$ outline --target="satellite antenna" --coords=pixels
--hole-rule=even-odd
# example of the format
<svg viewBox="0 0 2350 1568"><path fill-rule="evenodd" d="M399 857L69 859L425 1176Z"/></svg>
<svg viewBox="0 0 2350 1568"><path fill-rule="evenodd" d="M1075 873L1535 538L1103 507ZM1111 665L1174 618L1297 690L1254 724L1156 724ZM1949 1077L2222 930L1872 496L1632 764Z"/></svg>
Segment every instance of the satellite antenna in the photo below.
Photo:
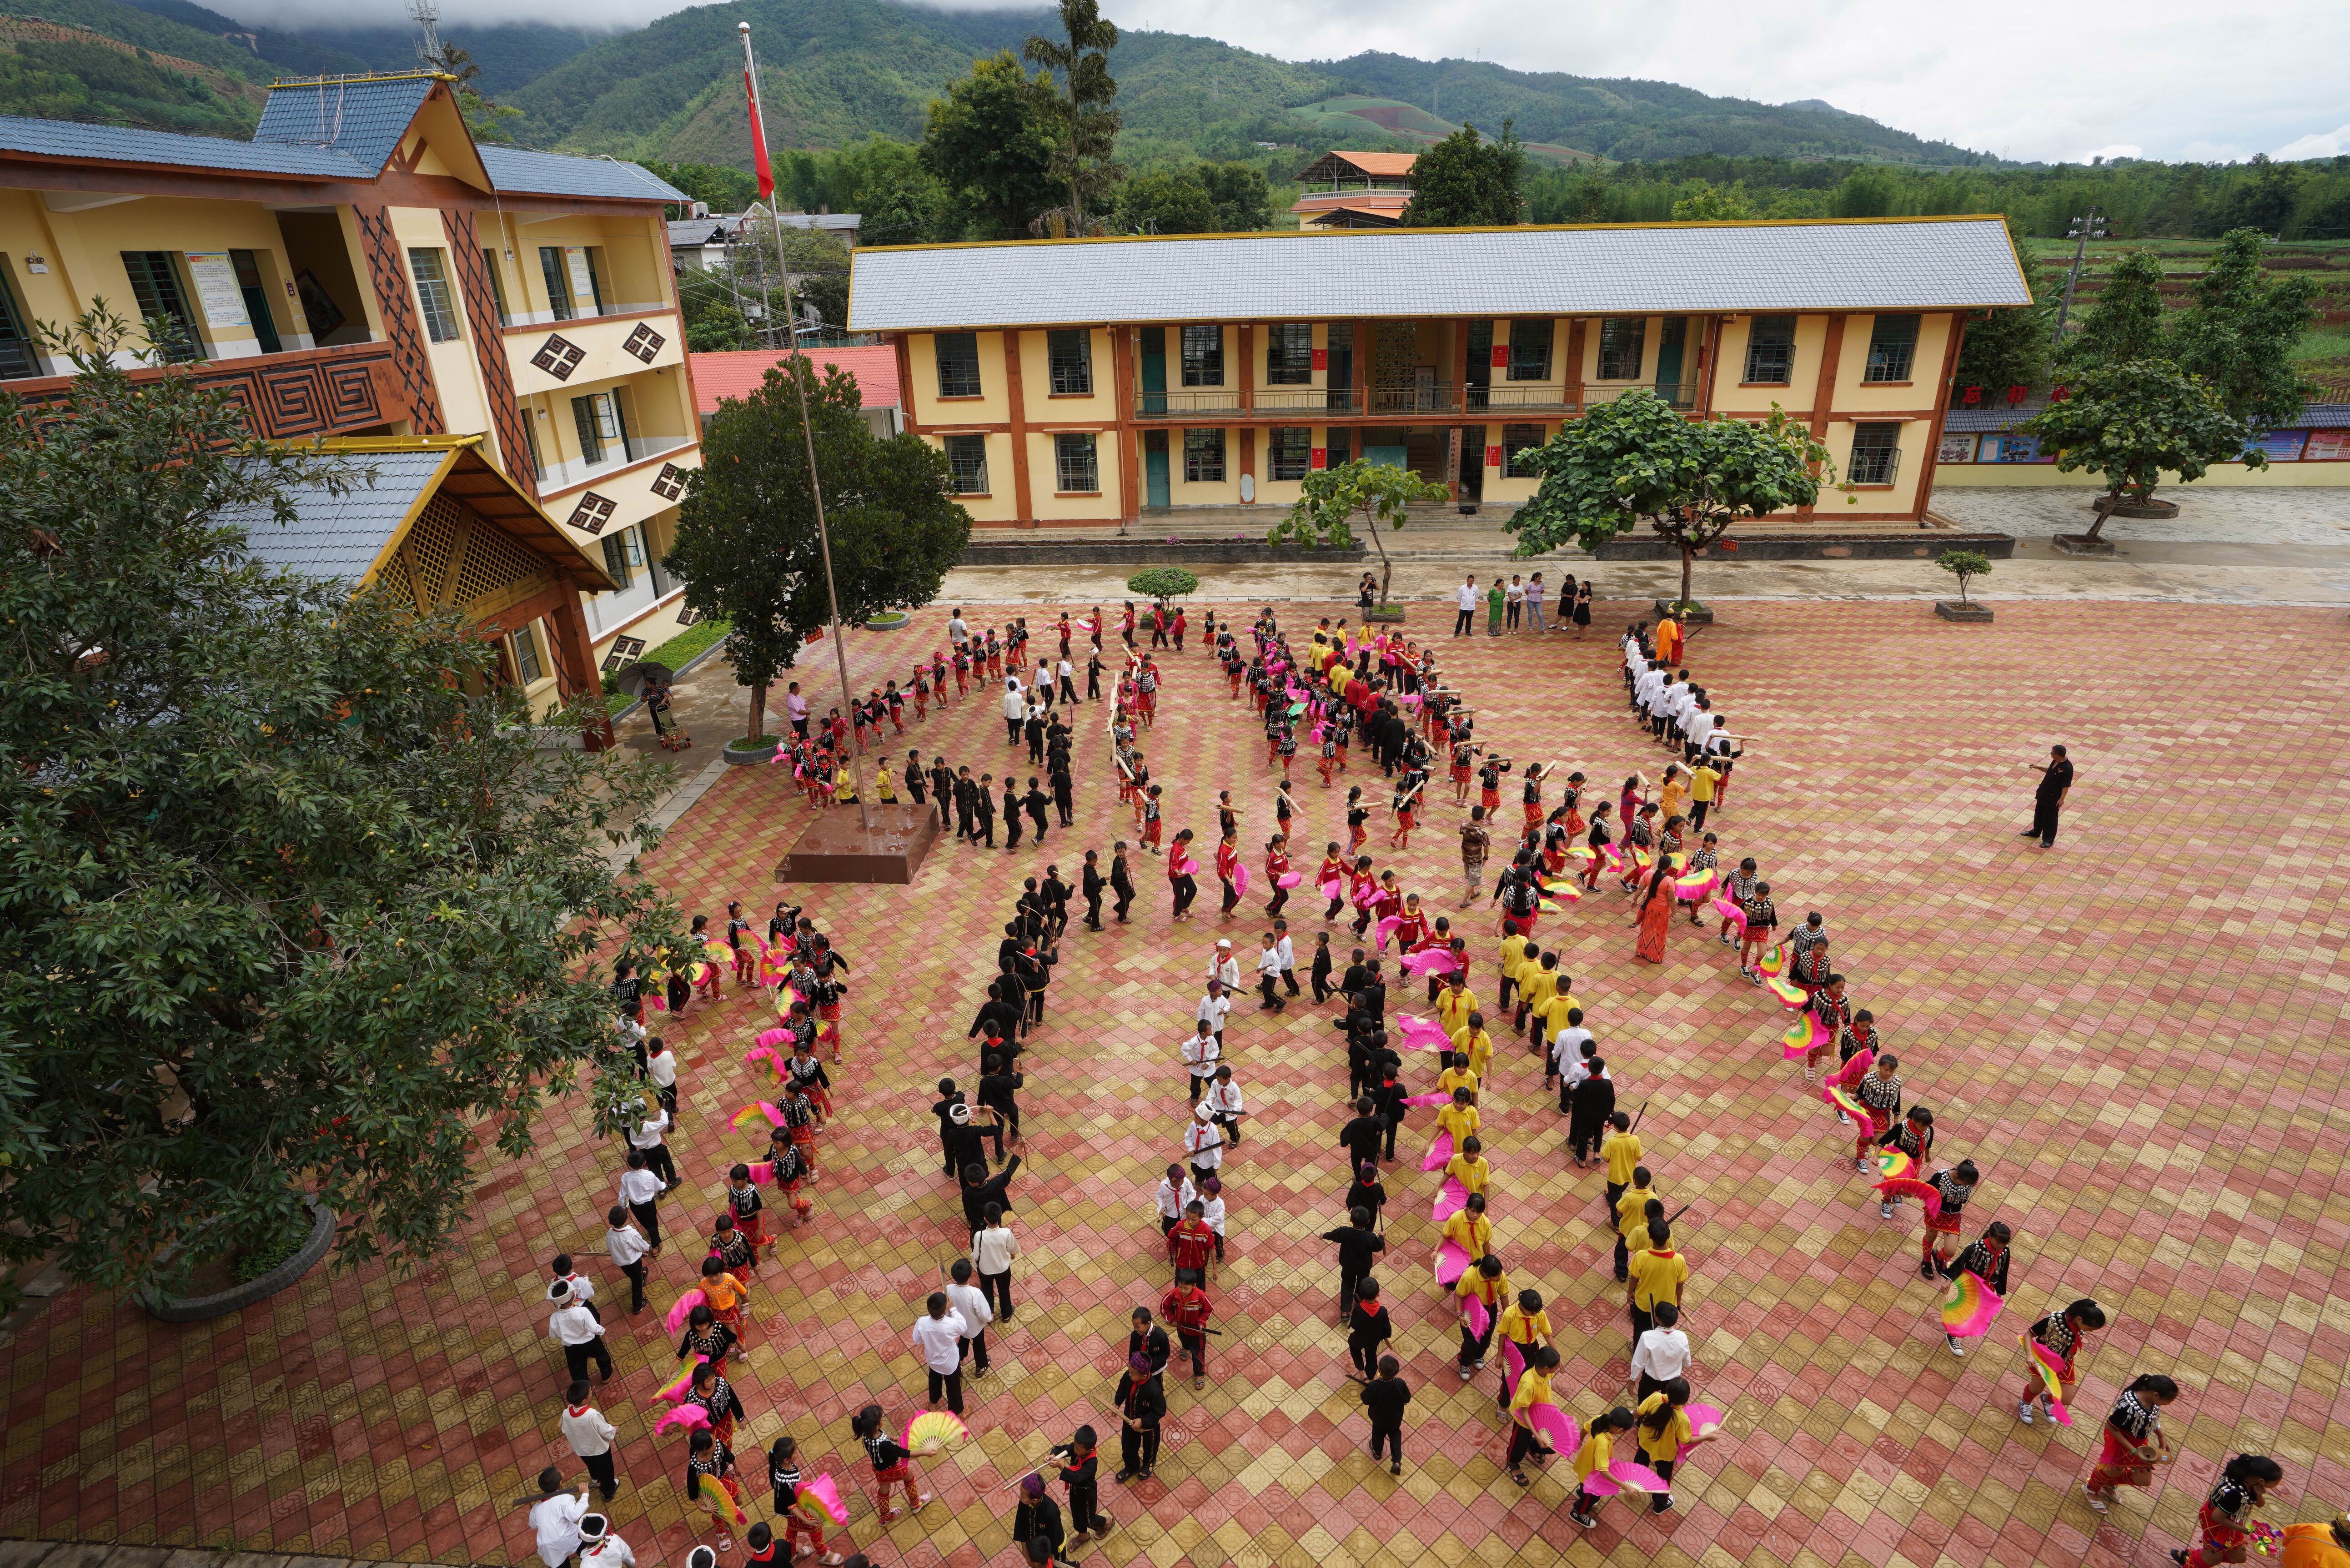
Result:
<svg viewBox="0 0 2350 1568"><path fill-rule="evenodd" d="M445 69L445 49L437 35L439 14L437 0L410 0L409 14L421 28L422 36L419 47L420 57L429 66L436 69Z"/></svg>

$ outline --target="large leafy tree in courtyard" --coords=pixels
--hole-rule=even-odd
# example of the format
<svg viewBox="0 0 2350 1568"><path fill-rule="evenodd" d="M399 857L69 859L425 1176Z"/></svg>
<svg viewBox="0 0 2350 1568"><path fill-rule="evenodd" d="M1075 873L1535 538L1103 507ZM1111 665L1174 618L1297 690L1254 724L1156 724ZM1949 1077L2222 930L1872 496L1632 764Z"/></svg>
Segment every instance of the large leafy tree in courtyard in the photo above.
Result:
<svg viewBox="0 0 2350 1568"><path fill-rule="evenodd" d="M2241 460L2254 467L2266 467L2266 452L2245 449L2245 424L2227 409L2216 390L2165 359L2146 359L2101 368L2085 374L2064 400L2054 403L2019 427L2055 452L2058 471L2102 473L2107 483L2087 539L2097 540L2112 508L2125 500L2140 505L2150 499L2164 471L2175 472L2184 483L2201 478L2210 464Z"/></svg>
<svg viewBox="0 0 2350 1568"><path fill-rule="evenodd" d="M1413 193L1401 220L1406 226L1425 227L1513 225L1522 221L1525 202L1522 191L1525 155L1510 120L1505 119L1501 139L1487 142L1470 123L1417 156L1412 171Z"/></svg>
<svg viewBox="0 0 2350 1568"><path fill-rule="evenodd" d="M1539 476L1537 493L1503 526L1517 535L1516 556L1536 556L1574 542L1590 550L1648 520L1655 533L1677 547L1681 564L1680 604L1690 604L1693 559L1741 521L1818 501L1831 455L1803 423L1776 408L1765 421L1688 420L1644 388L1589 410L1525 458Z"/></svg>
<svg viewBox="0 0 2350 1568"><path fill-rule="evenodd" d="M2058 376L2069 378L2100 367L2167 357L2161 264L2153 254L2138 250L2118 258L2107 275L2094 304L2083 317L2079 329L2055 348L2055 366Z"/></svg>
<svg viewBox="0 0 2350 1568"><path fill-rule="evenodd" d="M1406 525L1409 504L1445 501L1451 493L1444 484L1424 480L1408 468L1357 460L1308 472L1301 485L1301 494L1287 515L1275 524L1268 535L1269 541L1345 547L1354 543L1353 526L1357 518L1365 524L1382 561L1379 607L1388 606L1392 564L1385 549L1380 524L1394 531Z"/></svg>
<svg viewBox="0 0 2350 1568"><path fill-rule="evenodd" d="M857 383L837 367L817 379L810 360L793 355L771 369L748 399L723 403L703 433L703 466L690 476L665 568L683 580L687 605L698 612L725 618L730 627L724 646L738 682L751 690L750 737L762 734L769 691L830 618L804 431L812 427L841 617L846 625L929 602L969 541L971 519L951 498L951 476L943 454L912 433L878 440L864 422ZM809 416L805 428L800 415L804 393Z"/></svg>
<svg viewBox="0 0 2350 1568"><path fill-rule="evenodd" d="M654 780L625 755L546 748L498 675L494 644L400 594L302 580L256 562L246 538L282 524L287 483L321 478L329 458L253 439L239 404L177 372L140 385L107 360L126 335L97 312L78 324L76 383L64 403L0 409L0 1260L19 1264L57 1253L70 1276L99 1286L172 1287L201 1259L282 1244L312 1191L341 1217L340 1257L414 1262L441 1246L463 1218L477 1162L527 1153L544 1098L595 1073L602 1122L635 1081L598 977L585 972L601 936L651 948L677 940L673 916L633 869Z"/></svg>
<svg viewBox="0 0 2350 1568"><path fill-rule="evenodd" d="M2296 371L2290 358L2309 323L2319 285L2307 275L2272 275L2262 265L2269 238L2258 229L2241 228L2227 234L2192 289L2190 302L2172 321L2170 355L2183 370L2200 378L2231 415L2253 431L2293 425L2318 388Z"/></svg>

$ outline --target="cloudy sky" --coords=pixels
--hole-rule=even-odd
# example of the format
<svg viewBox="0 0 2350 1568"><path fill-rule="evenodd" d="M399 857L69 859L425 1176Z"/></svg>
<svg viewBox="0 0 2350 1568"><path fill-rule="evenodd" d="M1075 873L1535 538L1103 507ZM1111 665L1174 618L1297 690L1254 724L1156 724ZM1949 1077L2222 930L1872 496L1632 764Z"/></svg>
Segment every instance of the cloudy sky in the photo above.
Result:
<svg viewBox="0 0 2350 1568"><path fill-rule="evenodd" d="M2095 154L2201 161L2240 160L2262 151L2302 159L2350 152L2350 6L2340 0L2240 0L2217 11L2197 0L1963 0L1930 6L1913 0L1617 0L1563 6L1509 0L1105 0L1104 11L1120 25L1205 35L1288 59L1335 58L1372 48L1425 58L1470 56L1523 69L1668 80L1710 92L1776 102L1815 98L1918 134L2019 159L2084 161ZM444 14L468 21L539 19L632 26L683 6L662 0L444 0ZM317 25L317 0L213 0L217 7L252 21ZM405 0L342 0L338 19L399 21Z"/></svg>

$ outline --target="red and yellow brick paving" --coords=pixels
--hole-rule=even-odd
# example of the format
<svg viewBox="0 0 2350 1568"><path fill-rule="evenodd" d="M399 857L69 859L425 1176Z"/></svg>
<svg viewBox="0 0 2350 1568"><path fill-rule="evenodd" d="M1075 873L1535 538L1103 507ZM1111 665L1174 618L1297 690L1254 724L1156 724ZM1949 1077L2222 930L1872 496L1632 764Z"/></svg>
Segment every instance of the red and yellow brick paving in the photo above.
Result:
<svg viewBox="0 0 2350 1568"><path fill-rule="evenodd" d="M1561 1460L1522 1492L1503 1476L1491 1374L1458 1381L1450 1314L1430 1279L1423 1121L1407 1127L1391 1173L1388 1291L1414 1397L1399 1480L1371 1461L1333 1312L1344 1059L1327 1009L1236 1012L1228 1044L1257 1116L1227 1172L1232 1241L1206 1391L1178 1378L1158 1480L1102 1490L1117 1532L1084 1554L1115 1563L1649 1561L1714 1565L2150 1563L2184 1540L2217 1464L2241 1448L2275 1454L2289 1478L2271 1519L2320 1518L2350 1500L2342 1089L2346 631L2338 612L2004 604L1993 628L1943 626L1917 605L1738 604L1692 641L1691 663L1752 747L1718 826L1727 859L1756 855L1790 916L1823 909L1855 999L1879 1017L1948 1157L1984 1167L1969 1226L2000 1217L2018 1232L2010 1310L1963 1363L1943 1350L1934 1287L1916 1278L1915 1209L1883 1222L1832 1116L1779 1059L1783 1013L1712 940L1676 924L1663 966L1635 964L1629 904L1609 894L1546 919L1670 1196L1684 1203L1698 1397L1730 1410L1726 1437L1692 1456L1661 1519L1611 1503L1588 1534L1565 1520L1573 1477ZM762 1272L743 1392L746 1488L765 1514L755 1447L785 1430L856 1500L847 1536L885 1563L1010 1562L1008 1481L1088 1419L1107 1438L1126 1312L1168 1282L1148 1195L1182 1126L1178 1037L1216 934L1252 952L1264 890L1220 925L1211 878L1196 923L1170 928L1165 885L1144 863L1134 926L1067 935L1023 1097L1031 1158L1014 1185L1021 1310L971 1397L972 1443L922 1465L936 1502L883 1534L847 1416L870 1399L901 1420L921 1402L907 1324L963 1239L927 1107L938 1075L974 1076L965 1030L1020 878L1129 836L1091 707L1077 729L1080 826L1007 855L941 842L910 888L777 888L769 875L806 816L770 770L729 769L653 860L689 913L804 898L857 965L818 1215ZM534 1159L488 1168L463 1243L418 1279L324 1273L236 1318L172 1328L110 1297L68 1293L9 1347L0 1532L394 1558L524 1562L531 1537L515 1499L545 1463L572 1464L555 1430L564 1372L545 1328L545 1260L567 1248L600 1280L620 1374L599 1401L623 1430L616 1526L645 1562L679 1562L691 1540L677 1437L651 1439L644 1400L672 1362L654 1317L695 1272L699 1249L674 1244L656 1265L657 1305L632 1323L616 1312L599 1237L619 1163L573 1098L555 1106ZM1574 1174L1533 1059L1505 1048L1485 1096L1500 1251L1559 1324L1562 1397L1586 1416L1618 1397L1627 1333L1597 1217L1599 1174ZM1480 704L1482 736L1614 784L1660 761L1621 709L1616 607L1588 641L1440 638L1444 674ZM1212 837L1214 790L1234 789L1253 867L1273 814L1260 735L1197 643L1170 670L1147 752L1181 825ZM679 1234L717 1211L723 1165L755 1147L726 1120L758 1087L740 1055L765 1009L733 990L666 1030L685 1062ZM2100 1520L2076 1491L2115 1389L2146 1369L2178 1376L2177 1466ZM2070 1431L2016 1422L2017 1330L2050 1305L2086 1293L2107 1306ZM976 692L898 742L1025 780L990 698ZM2080 774L2054 852L2025 843L2033 762L2069 743ZM1398 865L1439 909L1458 892L1448 791ZM880 680L944 631L936 609L911 632L855 637L858 679ZM1305 763L1297 858L1309 867L1342 818ZM1493 939L1479 922L1472 987L1492 1002ZM1302 967L1320 902L1295 901Z"/></svg>

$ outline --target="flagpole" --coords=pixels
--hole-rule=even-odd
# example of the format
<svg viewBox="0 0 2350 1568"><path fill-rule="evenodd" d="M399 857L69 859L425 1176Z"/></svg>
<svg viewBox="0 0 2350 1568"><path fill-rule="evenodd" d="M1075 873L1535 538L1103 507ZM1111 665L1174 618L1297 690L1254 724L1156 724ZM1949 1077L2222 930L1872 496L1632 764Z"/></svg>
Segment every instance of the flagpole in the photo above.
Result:
<svg viewBox="0 0 2350 1568"><path fill-rule="evenodd" d="M794 379L797 390L821 556L826 576L830 626L845 708L853 712L856 705L848 677L825 510L819 480L807 391L814 367L798 341L788 268L770 159L765 193L783 283L785 323L796 365ZM751 24L746 21L737 24L744 50L746 82L754 128L761 152L766 151L764 109L751 40ZM870 830L869 814L861 787L855 788L861 827ZM855 726L857 754L861 771L865 752L862 725Z"/></svg>

